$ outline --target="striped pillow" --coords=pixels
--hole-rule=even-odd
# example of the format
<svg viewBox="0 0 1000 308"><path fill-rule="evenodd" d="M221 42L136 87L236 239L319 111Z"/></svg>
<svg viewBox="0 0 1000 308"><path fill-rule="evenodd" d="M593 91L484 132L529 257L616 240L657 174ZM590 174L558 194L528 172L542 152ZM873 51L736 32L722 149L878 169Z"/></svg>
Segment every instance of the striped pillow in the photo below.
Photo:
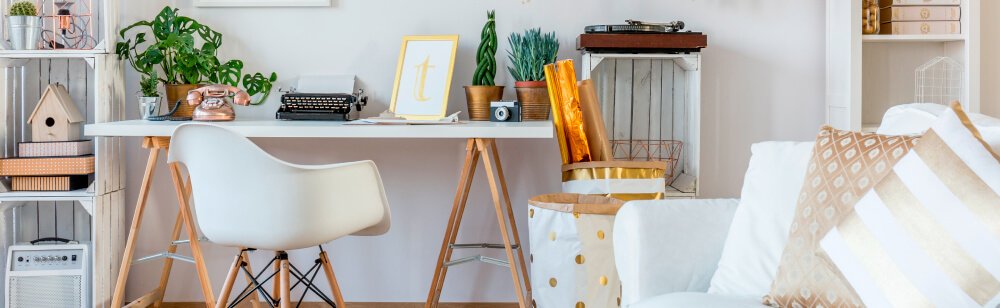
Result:
<svg viewBox="0 0 1000 308"><path fill-rule="evenodd" d="M864 303L870 307L993 307L1000 303L1000 181L1000 158L985 145L959 105L953 104L951 109L941 116L915 148L898 162L890 173L860 200L850 214L822 239L821 247L851 285Z"/></svg>

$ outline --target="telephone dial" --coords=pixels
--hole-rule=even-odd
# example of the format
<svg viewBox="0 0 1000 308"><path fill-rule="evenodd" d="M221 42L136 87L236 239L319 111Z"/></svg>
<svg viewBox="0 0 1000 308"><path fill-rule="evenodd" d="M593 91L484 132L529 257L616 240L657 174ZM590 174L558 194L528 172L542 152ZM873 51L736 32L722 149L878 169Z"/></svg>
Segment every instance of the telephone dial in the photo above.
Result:
<svg viewBox="0 0 1000 308"><path fill-rule="evenodd" d="M187 95L187 100L188 104L196 107L192 115L192 120L197 121L231 121L235 119L235 111L229 102L231 98L233 104L245 106L249 105L251 101L250 95L236 87L227 85L216 84L206 86L189 91Z"/></svg>

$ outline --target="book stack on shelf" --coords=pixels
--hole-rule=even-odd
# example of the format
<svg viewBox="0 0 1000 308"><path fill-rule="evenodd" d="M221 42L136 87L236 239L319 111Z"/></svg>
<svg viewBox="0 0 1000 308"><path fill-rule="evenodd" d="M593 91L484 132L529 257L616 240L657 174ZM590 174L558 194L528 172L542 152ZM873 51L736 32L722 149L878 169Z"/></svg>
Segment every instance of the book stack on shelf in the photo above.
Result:
<svg viewBox="0 0 1000 308"><path fill-rule="evenodd" d="M23 142L18 144L18 157L0 159L0 176L11 177L11 191L68 191L87 188L95 171L95 160L93 154L93 143L89 140L81 140L81 124L86 120L78 110L64 87L54 83L46 89L28 120L28 124L32 130L32 142Z"/></svg>
<svg viewBox="0 0 1000 308"><path fill-rule="evenodd" d="M881 23L879 34L906 35L928 35L961 34L961 13L960 0L879 0L881 9L879 16Z"/></svg>

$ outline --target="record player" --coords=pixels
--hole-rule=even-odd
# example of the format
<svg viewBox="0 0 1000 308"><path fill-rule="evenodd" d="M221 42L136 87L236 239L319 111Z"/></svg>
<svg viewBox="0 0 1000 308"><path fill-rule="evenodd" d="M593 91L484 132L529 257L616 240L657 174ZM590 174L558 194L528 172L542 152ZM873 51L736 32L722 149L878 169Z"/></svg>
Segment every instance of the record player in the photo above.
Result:
<svg viewBox="0 0 1000 308"><path fill-rule="evenodd" d="M276 113L276 118L280 120L309 120L332 121L347 121L354 120L358 118L356 111L360 112L367 103L367 97L364 93L364 90L360 90L356 93L303 93L292 91L286 93L281 96L281 105Z"/></svg>
<svg viewBox="0 0 1000 308"><path fill-rule="evenodd" d="M683 53L698 52L702 48L707 47L707 36L700 32L684 31L685 25L684 21L676 21L665 23L657 23L632 20L626 20L626 24L610 25L593 25L585 27L585 33L580 35L578 39L578 49L590 52L635 53Z"/></svg>

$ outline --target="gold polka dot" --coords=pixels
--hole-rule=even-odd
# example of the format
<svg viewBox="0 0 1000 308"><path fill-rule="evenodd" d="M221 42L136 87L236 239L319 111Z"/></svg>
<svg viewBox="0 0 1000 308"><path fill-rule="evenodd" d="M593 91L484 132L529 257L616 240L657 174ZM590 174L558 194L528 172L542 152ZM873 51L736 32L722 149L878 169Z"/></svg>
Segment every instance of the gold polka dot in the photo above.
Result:
<svg viewBox="0 0 1000 308"><path fill-rule="evenodd" d="M554 278L550 278L549 283L551 287L556 287L557 283L557 280Z"/></svg>
<svg viewBox="0 0 1000 308"><path fill-rule="evenodd" d="M598 239L603 240L605 238L605 234L604 231L600 230L597 233L597 235Z"/></svg>
<svg viewBox="0 0 1000 308"><path fill-rule="evenodd" d="M585 304L582 302L577 302L575 307L578 308L585 308Z"/></svg>
<svg viewBox="0 0 1000 308"><path fill-rule="evenodd" d="M600 276L599 281L599 282L602 286L606 286L608 283L608 278L605 276Z"/></svg>
<svg viewBox="0 0 1000 308"><path fill-rule="evenodd" d="M534 213L534 209L529 209L529 218L533 218Z"/></svg>
<svg viewBox="0 0 1000 308"><path fill-rule="evenodd" d="M619 297L615 300L617 300L617 305L620 306L621 306L621 298Z"/></svg>
<svg viewBox="0 0 1000 308"><path fill-rule="evenodd" d="M549 238L551 241L555 241L556 239L556 232L552 231L554 232L550 232L549 237Z"/></svg>
<svg viewBox="0 0 1000 308"><path fill-rule="evenodd" d="M580 213L576 212L574 212L573 215L576 219L579 219L580 217Z"/></svg>
<svg viewBox="0 0 1000 308"><path fill-rule="evenodd" d="M585 263L585 257L582 255L577 255L575 258L575 262L578 264L582 264Z"/></svg>

